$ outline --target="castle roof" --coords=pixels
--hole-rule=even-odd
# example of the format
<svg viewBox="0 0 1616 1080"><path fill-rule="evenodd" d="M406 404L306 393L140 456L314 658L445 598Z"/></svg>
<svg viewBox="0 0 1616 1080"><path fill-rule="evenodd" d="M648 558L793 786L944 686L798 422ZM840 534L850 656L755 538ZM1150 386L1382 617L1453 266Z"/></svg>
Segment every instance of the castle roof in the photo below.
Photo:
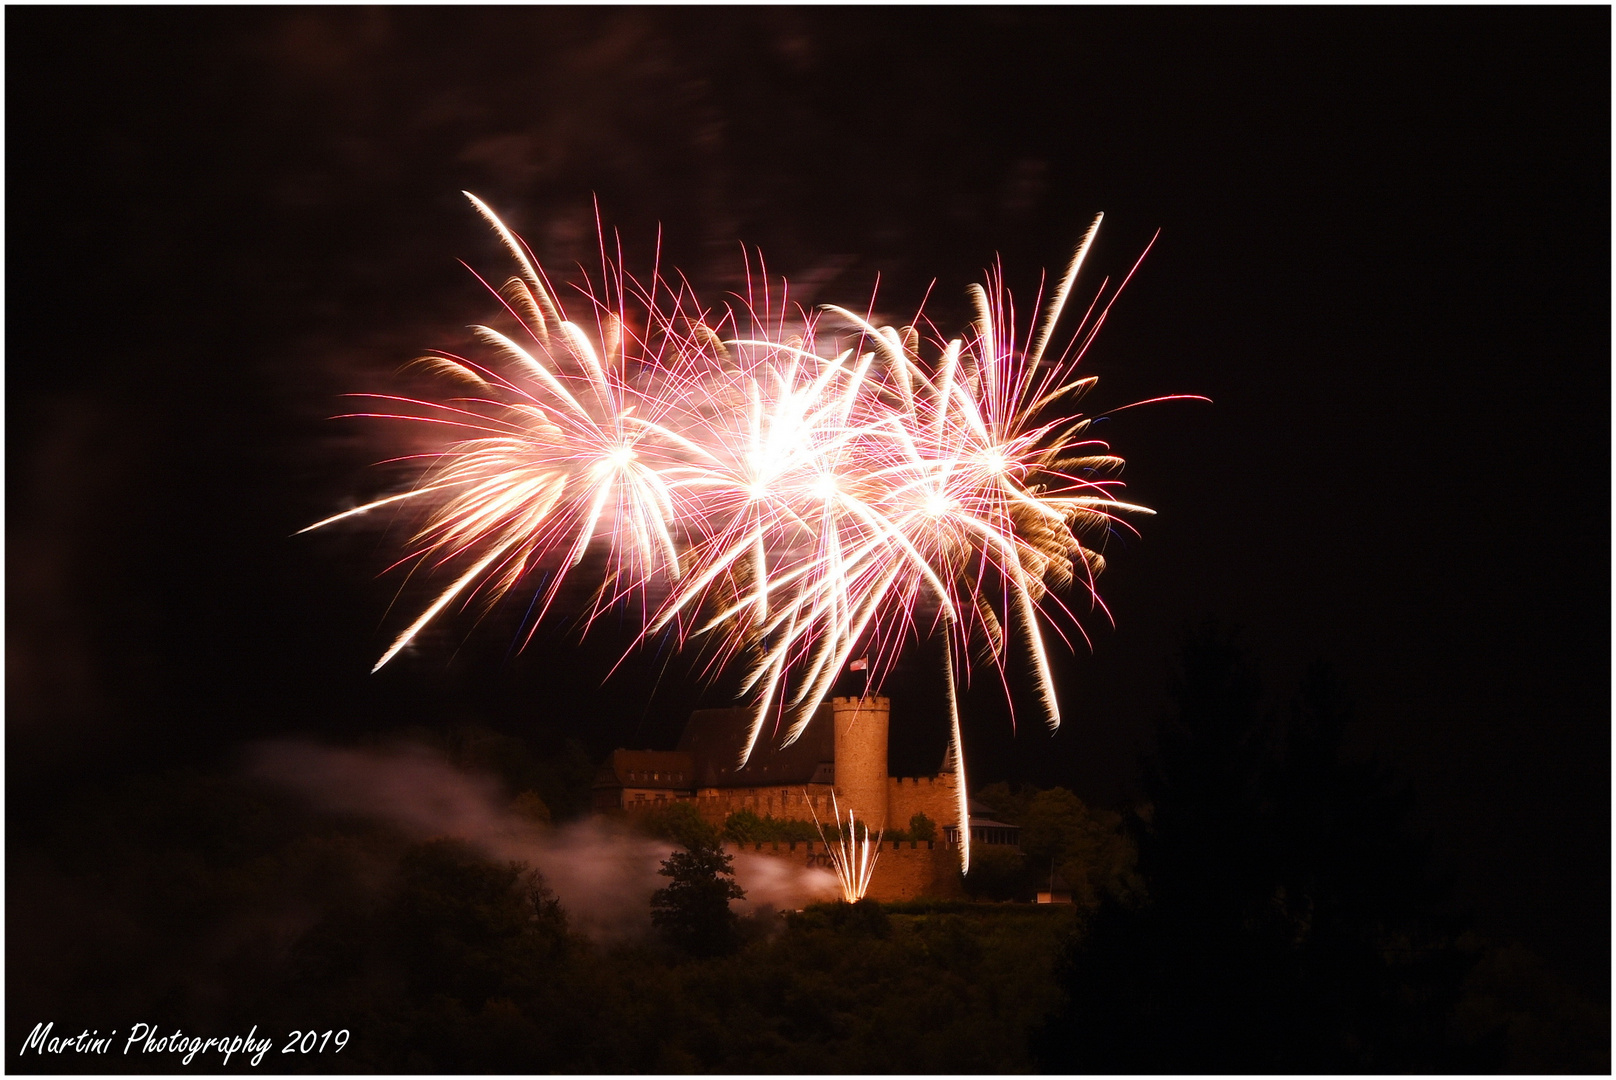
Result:
<svg viewBox="0 0 1616 1080"><path fill-rule="evenodd" d="M799 739L787 748L779 747L785 732L767 719L745 768L736 768L754 717L750 708L697 709L692 715L679 744L679 750L690 755L695 763L697 787L766 787L832 783L834 754L834 725L831 704L825 703L817 710Z"/></svg>
<svg viewBox="0 0 1616 1080"><path fill-rule="evenodd" d="M593 787L612 786L647 788L666 788L672 790L692 790L696 785L696 767L691 754L680 751L658 751L617 749L606 761L597 775Z"/></svg>

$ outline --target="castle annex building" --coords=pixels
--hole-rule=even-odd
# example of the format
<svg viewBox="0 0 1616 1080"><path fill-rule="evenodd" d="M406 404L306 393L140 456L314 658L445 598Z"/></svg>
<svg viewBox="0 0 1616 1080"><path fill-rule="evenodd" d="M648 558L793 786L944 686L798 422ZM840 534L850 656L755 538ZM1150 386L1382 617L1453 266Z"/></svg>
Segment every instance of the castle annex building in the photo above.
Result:
<svg viewBox="0 0 1616 1080"><path fill-rule="evenodd" d="M941 839L934 842L884 841L868 895L886 900L959 895L958 782L954 770L923 777L893 777L888 772L889 697L836 698L820 707L796 742L783 748L765 732L744 767L738 765L752 714L745 707L694 711L675 751L615 750L601 768L593 785L596 812L633 812L676 801L694 801L703 819L721 827L730 814L745 808L761 817L830 823L838 810L844 822L849 811L873 829L906 830L913 816L922 813L938 826ZM748 849L816 864L827 859L822 844L750 844ZM973 816L971 822L973 843L1016 843L1015 828Z"/></svg>

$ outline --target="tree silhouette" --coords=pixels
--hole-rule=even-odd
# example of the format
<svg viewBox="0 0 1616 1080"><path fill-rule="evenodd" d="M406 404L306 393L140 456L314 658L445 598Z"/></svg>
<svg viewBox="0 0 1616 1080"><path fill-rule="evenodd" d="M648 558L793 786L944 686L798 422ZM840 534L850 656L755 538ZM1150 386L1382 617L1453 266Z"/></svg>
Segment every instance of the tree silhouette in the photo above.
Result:
<svg viewBox="0 0 1616 1080"><path fill-rule="evenodd" d="M1077 795L1062 787L1037 792L1029 801L1021 821L1020 848L1028 859L1033 881L1041 888L1058 876L1072 892L1073 901L1084 910L1094 909L1102 895L1126 896L1137 888L1133 871L1133 853L1127 839L1119 833L1120 817L1113 812L1091 810Z"/></svg>
<svg viewBox="0 0 1616 1080"><path fill-rule="evenodd" d="M1297 1021L1290 1031L1298 1055L1309 1045L1327 1056L1325 1065L1381 1071L1426 1071L1471 1065L1446 1044L1445 1030L1465 976L1478 958L1454 946L1463 925L1448 907L1449 882L1435 872L1429 843L1409 827L1414 795L1379 762L1346 760L1341 745L1353 708L1332 669L1320 662L1308 672L1291 707L1271 787L1274 875L1278 883L1276 915L1295 943Z"/></svg>
<svg viewBox="0 0 1616 1080"><path fill-rule="evenodd" d="M744 898L745 893L733 879L732 857L724 854L715 843L698 843L683 851L676 851L662 865L659 874L671 878L671 884L653 893L651 910L652 922L672 944L696 956L715 956L734 951L740 944L738 918L729 906L731 900Z"/></svg>
<svg viewBox="0 0 1616 1080"><path fill-rule="evenodd" d="M1311 671L1285 722L1263 711L1257 666L1231 633L1211 624L1186 637L1171 692L1175 708L1159 725L1158 750L1145 769L1146 803L1131 821L1145 894L1139 903L1105 897L1085 934L1068 942L1058 976L1067 1000L1035 1036L1035 1051L1048 1069L1066 1072L1277 1072L1428 1071L1475 1067L1449 1041L1444 1030L1471 959L1454 945L1459 926L1447 912L1445 884L1433 874L1428 849L1409 829L1409 796L1377 765L1344 761L1340 743L1351 709L1326 668Z"/></svg>

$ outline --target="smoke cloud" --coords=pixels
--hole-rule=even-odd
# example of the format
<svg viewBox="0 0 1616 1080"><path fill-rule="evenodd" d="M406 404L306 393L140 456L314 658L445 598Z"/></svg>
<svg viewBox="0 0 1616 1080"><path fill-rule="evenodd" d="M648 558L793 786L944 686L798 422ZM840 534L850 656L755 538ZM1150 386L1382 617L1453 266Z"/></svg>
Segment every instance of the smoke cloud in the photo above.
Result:
<svg viewBox="0 0 1616 1080"><path fill-rule="evenodd" d="M648 932L650 895L668 882L657 871L673 850L669 843L640 835L611 819L594 817L556 827L543 826L511 812L501 784L492 777L458 769L427 748L414 744L363 750L332 748L301 739L259 743L250 753L249 774L296 793L320 811L380 820L415 840L449 836L468 842L495 859L524 861L540 871L566 911L574 928L601 941ZM735 878L748 895L737 906L741 911L763 906L794 908L839 895L833 874L784 859L743 852L734 857Z"/></svg>

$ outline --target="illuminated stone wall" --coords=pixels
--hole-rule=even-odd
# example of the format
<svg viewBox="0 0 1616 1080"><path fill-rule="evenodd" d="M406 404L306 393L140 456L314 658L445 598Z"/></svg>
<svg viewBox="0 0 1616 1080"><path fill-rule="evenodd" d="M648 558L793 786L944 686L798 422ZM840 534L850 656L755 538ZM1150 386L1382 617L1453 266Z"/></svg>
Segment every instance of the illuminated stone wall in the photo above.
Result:
<svg viewBox="0 0 1616 1080"><path fill-rule="evenodd" d="M863 698L839 697L832 699L834 735L835 788L843 819L850 812L873 828L880 828L883 822L889 822L887 748L891 700L883 695Z"/></svg>
<svg viewBox="0 0 1616 1080"><path fill-rule="evenodd" d="M836 697L830 702L834 739L834 784L731 787L703 787L691 790L629 789L620 797L614 789L604 801L597 791L597 810L606 811L621 806L628 811L649 810L670 800L694 802L704 820L721 827L730 814L746 809L762 817L829 824L838 819L845 822L849 809L871 829L907 830L912 816L922 812L936 824L940 841L943 828L958 823L957 779L952 772L929 777L889 777L887 749L891 699L881 696L862 698Z"/></svg>
<svg viewBox="0 0 1616 1080"><path fill-rule="evenodd" d="M883 842L873 870L867 896L880 901L891 902L924 898L959 899L965 896L959 873L959 853L957 848L940 840L935 842ZM729 855L744 852L753 855L764 855L791 861L797 865L833 871L827 845L817 842L740 844L725 842L722 847Z"/></svg>
<svg viewBox="0 0 1616 1080"><path fill-rule="evenodd" d="M957 774L945 773L932 777L888 777L888 830L907 830L912 816L923 812L937 827L939 840L945 826L958 823Z"/></svg>
<svg viewBox="0 0 1616 1080"><path fill-rule="evenodd" d="M702 788L696 793L695 802L704 820L720 826L730 814L745 808L761 817L770 816L784 820L813 821L816 813L820 821L828 824L833 819L831 785L817 784L803 787L733 788Z"/></svg>

